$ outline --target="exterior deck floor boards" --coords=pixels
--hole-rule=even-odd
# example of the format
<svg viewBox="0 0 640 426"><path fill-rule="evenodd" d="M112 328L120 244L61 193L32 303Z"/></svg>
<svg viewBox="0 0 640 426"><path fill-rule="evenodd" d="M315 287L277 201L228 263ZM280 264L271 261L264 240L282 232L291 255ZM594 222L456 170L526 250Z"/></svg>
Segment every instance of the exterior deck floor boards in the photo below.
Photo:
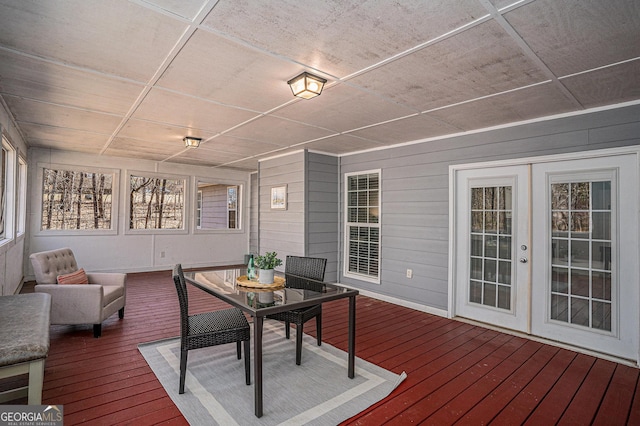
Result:
<svg viewBox="0 0 640 426"><path fill-rule="evenodd" d="M343 423L350 425L452 424L467 425L489 424L504 425L530 424L534 425L573 424L623 425L640 423L640 371L636 368L470 324L447 319L358 295L356 355L396 373L407 372L408 377L392 395ZM45 367L43 404L64 404L65 425L87 424L186 425L186 421L169 397L137 349L139 343L179 336L179 309L170 271L129 274L125 318L120 321L116 314L103 323L103 335L98 339L92 338L92 326L51 326L51 349ZM348 302L341 300L323 305L323 341L346 351L348 341L347 330ZM226 308L224 303L194 288L189 288L192 313ZM305 325L305 332L315 336L314 320ZM32 292L32 283L26 283L23 292ZM25 405L26 399L11 402Z"/></svg>

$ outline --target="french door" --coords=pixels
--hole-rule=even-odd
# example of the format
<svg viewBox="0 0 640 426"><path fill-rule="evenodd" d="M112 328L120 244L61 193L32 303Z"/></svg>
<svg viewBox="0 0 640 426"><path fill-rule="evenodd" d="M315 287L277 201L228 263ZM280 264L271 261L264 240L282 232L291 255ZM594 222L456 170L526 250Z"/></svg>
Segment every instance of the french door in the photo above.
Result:
<svg viewBox="0 0 640 426"><path fill-rule="evenodd" d="M528 261L529 235L528 166L513 166L487 169L460 170L456 177L457 194L456 203L456 236L457 260L456 314L491 324L497 324L519 331L528 332L529 308L528 296L530 276Z"/></svg>
<svg viewBox="0 0 640 426"><path fill-rule="evenodd" d="M637 361L640 331L638 309L640 299L638 235L638 158L634 153L571 160L535 162L516 166L458 170L454 172L455 198L454 218L455 252L452 261L454 268L455 315L465 317L611 355Z"/></svg>

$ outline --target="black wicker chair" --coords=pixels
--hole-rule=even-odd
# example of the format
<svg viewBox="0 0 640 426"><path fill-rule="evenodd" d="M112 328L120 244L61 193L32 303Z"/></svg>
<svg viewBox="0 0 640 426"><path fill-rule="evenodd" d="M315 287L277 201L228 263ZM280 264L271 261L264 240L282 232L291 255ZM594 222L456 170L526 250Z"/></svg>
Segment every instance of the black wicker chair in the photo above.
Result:
<svg viewBox="0 0 640 426"><path fill-rule="evenodd" d="M179 263L173 270L173 278L177 290L180 307L181 327L181 346L179 394L184 393L187 360L188 350L236 342L237 346L237 357L241 360L241 346L240 342L244 342L246 384L250 386L250 329L248 321L240 309L234 308L192 315L188 315L188 295L182 267Z"/></svg>
<svg viewBox="0 0 640 426"><path fill-rule="evenodd" d="M304 323L315 317L316 323L317 345L321 345L322 305L315 305L306 308L268 315L267 318L273 319L285 322L285 330L286 338L290 339L290 323L296 324L296 364L301 365L302 338ZM323 258L302 257L294 256L286 256L285 275L293 275L320 281L323 281L326 267L327 260ZM287 284L289 287L289 279Z"/></svg>

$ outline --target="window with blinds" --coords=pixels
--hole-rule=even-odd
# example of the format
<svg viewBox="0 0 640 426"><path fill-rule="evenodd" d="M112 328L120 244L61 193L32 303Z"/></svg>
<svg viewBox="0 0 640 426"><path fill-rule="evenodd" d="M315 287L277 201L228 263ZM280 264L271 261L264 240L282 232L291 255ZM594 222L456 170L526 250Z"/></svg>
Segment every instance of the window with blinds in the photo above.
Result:
<svg viewBox="0 0 640 426"><path fill-rule="evenodd" d="M345 175L345 204L346 208L345 251L345 276L349 276L370 281L379 282L380 252L380 214L381 210L380 195L380 170L349 174Z"/></svg>

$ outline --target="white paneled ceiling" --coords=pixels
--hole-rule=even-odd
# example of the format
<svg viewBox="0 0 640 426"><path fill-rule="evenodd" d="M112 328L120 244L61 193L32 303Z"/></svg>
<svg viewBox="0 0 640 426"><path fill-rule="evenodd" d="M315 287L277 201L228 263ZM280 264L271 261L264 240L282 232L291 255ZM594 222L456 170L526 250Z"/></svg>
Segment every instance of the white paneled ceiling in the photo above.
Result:
<svg viewBox="0 0 640 426"><path fill-rule="evenodd" d="M636 0L328 0L324 1L292 0L0 0L0 96L30 146L126 157L255 170L259 159L304 148L337 155L463 132L640 99L640 2ZM322 96L309 100L295 99L285 81L306 70L329 80ZM181 139L187 135L204 138L200 149L186 149Z"/></svg>

